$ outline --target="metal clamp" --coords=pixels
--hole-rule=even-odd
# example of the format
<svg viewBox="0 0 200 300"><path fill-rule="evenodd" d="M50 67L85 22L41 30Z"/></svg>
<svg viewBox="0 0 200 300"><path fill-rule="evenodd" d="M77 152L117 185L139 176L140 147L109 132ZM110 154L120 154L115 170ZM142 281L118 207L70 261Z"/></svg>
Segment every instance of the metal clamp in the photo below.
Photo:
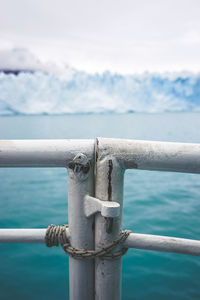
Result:
<svg viewBox="0 0 200 300"><path fill-rule="evenodd" d="M103 217L114 218L114 217L118 217L120 214L120 207L119 203L110 201L103 201L93 197L86 195L84 201L85 201L84 206L85 213L86 217L89 217L98 212L100 212Z"/></svg>

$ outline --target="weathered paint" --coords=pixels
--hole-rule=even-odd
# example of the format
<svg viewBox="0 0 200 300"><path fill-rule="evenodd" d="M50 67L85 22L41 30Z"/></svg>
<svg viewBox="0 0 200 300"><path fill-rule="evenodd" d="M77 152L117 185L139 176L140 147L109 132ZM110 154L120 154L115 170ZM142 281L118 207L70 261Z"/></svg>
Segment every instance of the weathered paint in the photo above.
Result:
<svg viewBox="0 0 200 300"><path fill-rule="evenodd" d="M123 169L129 169L153 170L164 171L181 172L188 173L200 173L200 144L184 143L161 142L153 141L148 141L126 140L120 139L98 138L101 144L101 160L106 159L116 159Z"/></svg>
<svg viewBox="0 0 200 300"><path fill-rule="evenodd" d="M94 196L94 145L92 145L93 153L93 157L88 158L85 154L78 152L69 164L68 171L68 216L70 239L71 245L74 247L90 250L94 250L94 232L93 228L94 220L93 216L86 218L84 210L84 200L86 195ZM80 260L70 257L69 256L70 298L72 300L76 299L89 300L94 300L94 260Z"/></svg>
<svg viewBox="0 0 200 300"><path fill-rule="evenodd" d="M131 233L127 239L124 243L124 247L140 249L156 251L169 252L183 254L191 255L200 256L200 241L180 238L171 237L165 236L151 235L135 233Z"/></svg>

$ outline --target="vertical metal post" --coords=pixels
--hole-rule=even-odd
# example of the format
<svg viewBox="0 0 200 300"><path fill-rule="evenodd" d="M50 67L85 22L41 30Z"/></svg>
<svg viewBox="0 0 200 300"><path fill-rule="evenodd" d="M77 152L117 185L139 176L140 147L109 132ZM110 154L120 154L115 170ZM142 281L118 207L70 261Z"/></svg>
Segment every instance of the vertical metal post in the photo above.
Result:
<svg viewBox="0 0 200 300"><path fill-rule="evenodd" d="M95 249L100 248L114 240L119 234L121 230L122 222L123 191L123 185L124 171L118 163L116 159L108 155L110 154L107 150L101 139L97 139L96 156L97 163L96 172L96 198L97 198L103 201L114 201L119 203L121 208L120 216L116 218L104 218L98 213L95 218ZM95 300L121 300L121 258L109 260L96 258L95 263Z"/></svg>
<svg viewBox="0 0 200 300"><path fill-rule="evenodd" d="M87 156L83 154L77 154L73 160L69 163L68 168L68 209L69 229L71 246L86 249L94 250L94 217L87 218L84 214L84 199L85 195L94 195L94 158L93 160L94 153L93 144L88 151ZM94 300L94 260L82 260L69 257L69 272L70 300Z"/></svg>

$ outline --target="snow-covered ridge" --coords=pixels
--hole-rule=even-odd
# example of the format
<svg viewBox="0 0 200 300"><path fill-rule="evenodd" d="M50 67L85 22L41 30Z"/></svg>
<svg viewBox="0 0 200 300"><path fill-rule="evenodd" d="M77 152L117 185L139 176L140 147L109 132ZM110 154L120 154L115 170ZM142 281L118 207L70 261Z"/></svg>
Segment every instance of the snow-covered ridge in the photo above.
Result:
<svg viewBox="0 0 200 300"><path fill-rule="evenodd" d="M62 72L51 66L49 70L46 66L29 55L30 54L19 52L15 62L10 60L10 66L8 56L3 68L2 52L0 55L0 69L13 68L27 72L19 72L18 76L11 74L6 74L0 71L0 115L28 114L47 114L100 113L111 112L115 113L136 112L141 112L190 111L200 111L200 74L184 73L155 74L145 73L142 75L121 75L108 72L101 74L89 74L69 68ZM17 65L20 61L19 57L21 57L21 63Z"/></svg>

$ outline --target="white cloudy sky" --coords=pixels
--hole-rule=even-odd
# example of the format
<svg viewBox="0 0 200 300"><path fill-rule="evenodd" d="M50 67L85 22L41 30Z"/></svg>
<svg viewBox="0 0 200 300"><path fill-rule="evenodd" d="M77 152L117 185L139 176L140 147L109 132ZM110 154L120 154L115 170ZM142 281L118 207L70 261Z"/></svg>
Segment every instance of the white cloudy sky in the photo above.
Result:
<svg viewBox="0 0 200 300"><path fill-rule="evenodd" d="M49 60L69 63L73 67L90 72L101 72L107 69L113 72L130 73L149 71L179 71L183 70L200 71L200 0L16 0L0 0L0 50L10 49L14 47L24 47L30 50L43 61Z"/></svg>

